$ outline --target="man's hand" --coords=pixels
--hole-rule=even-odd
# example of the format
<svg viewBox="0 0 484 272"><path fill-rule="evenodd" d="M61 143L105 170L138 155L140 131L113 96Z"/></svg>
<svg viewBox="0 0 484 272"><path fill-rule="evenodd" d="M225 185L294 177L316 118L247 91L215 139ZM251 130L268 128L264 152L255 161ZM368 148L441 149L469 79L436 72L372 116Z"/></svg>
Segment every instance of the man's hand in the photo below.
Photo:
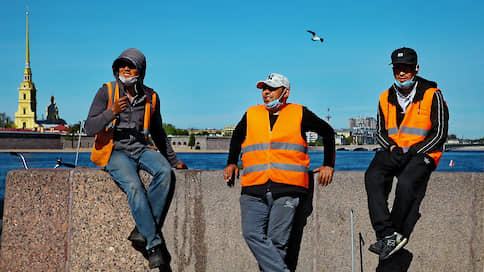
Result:
<svg viewBox="0 0 484 272"><path fill-rule="evenodd" d="M116 115L122 112L127 108L128 104L128 98L129 97L125 96L120 98L119 99L114 101L115 102L111 105L111 109L114 114L115 115Z"/></svg>
<svg viewBox="0 0 484 272"><path fill-rule="evenodd" d="M178 169L188 169L187 165L183 162L179 162L181 163L177 164L175 168Z"/></svg>
<svg viewBox="0 0 484 272"><path fill-rule="evenodd" d="M232 186L234 181L232 177L234 177L234 173L236 177L239 178L239 169L236 164L228 164L223 171L224 179L226 181L227 185L231 187Z"/></svg>
<svg viewBox="0 0 484 272"><path fill-rule="evenodd" d="M334 171L334 168L329 166L322 166L313 170L313 172L319 172L318 181L318 183L322 185L322 186L326 186L330 183L331 183Z"/></svg>

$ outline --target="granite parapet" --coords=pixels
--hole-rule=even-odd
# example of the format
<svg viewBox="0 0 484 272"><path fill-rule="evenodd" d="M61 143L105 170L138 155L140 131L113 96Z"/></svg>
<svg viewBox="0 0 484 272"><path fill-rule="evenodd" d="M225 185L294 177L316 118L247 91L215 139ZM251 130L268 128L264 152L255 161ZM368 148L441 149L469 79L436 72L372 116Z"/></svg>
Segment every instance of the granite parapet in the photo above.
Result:
<svg viewBox="0 0 484 272"><path fill-rule="evenodd" d="M100 169L78 168L74 169L47 169L13 170L8 173L6 183L4 221L0 257L0 271L148 271L148 263L139 251L133 248L127 238L134 225L125 195L106 173ZM241 234L239 200L241 183L237 181L234 188L227 187L222 177L222 171L176 170L176 189L163 229L168 248L172 256L172 271L257 271L258 267ZM422 217L417 224L406 248L412 255L409 271L483 271L483 173L434 172L431 177L421 209ZM314 208L305 228L299 260L298 271L351 271L351 238L350 211L353 210L354 232L354 258L355 270L359 270L361 260L365 271L374 271L378 265L378 257L366 249L375 239L369 220L362 172L339 171L334 174L334 181L327 187L316 186L313 201ZM359 233L366 244L362 248L362 259L359 254ZM147 173L141 172L143 183L148 184L150 177Z"/></svg>

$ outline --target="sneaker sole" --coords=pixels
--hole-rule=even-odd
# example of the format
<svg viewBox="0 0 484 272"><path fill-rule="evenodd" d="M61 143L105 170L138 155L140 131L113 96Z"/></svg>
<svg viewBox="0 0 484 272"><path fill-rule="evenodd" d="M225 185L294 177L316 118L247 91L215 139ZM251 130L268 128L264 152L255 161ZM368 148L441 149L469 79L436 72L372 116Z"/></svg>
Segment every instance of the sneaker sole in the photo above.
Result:
<svg viewBox="0 0 484 272"><path fill-rule="evenodd" d="M387 259L393 254L402 248L406 245L408 240L406 239L408 238L403 238L403 239L389 254L383 257L380 254L380 260L385 260Z"/></svg>
<svg viewBox="0 0 484 272"><path fill-rule="evenodd" d="M378 250L370 246L368 249L369 251L375 254L380 255L381 254L381 250Z"/></svg>

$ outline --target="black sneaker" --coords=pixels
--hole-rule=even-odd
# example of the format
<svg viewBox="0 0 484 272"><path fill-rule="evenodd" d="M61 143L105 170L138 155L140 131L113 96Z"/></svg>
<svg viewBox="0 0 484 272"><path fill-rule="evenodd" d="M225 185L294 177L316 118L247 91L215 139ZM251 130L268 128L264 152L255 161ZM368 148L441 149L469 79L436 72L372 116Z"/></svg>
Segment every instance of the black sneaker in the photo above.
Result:
<svg viewBox="0 0 484 272"><path fill-rule="evenodd" d="M384 247L384 244L383 239L379 238L381 239L377 239L376 243L370 245L368 249L372 252L378 255L380 255Z"/></svg>
<svg viewBox="0 0 484 272"><path fill-rule="evenodd" d="M149 268L151 269L159 267L165 264L163 260L161 250L161 246L159 245L155 246L155 247L148 249L148 254Z"/></svg>
<svg viewBox="0 0 484 272"><path fill-rule="evenodd" d="M136 225L130 234L127 239L137 246L140 247L146 247L146 240L144 236L139 232Z"/></svg>
<svg viewBox="0 0 484 272"><path fill-rule="evenodd" d="M405 246L408 240L400 234L396 232L394 232L394 234L387 236L383 239L383 243L384 245L382 249L380 254L379 259L382 260L388 259L391 255L399 250Z"/></svg>

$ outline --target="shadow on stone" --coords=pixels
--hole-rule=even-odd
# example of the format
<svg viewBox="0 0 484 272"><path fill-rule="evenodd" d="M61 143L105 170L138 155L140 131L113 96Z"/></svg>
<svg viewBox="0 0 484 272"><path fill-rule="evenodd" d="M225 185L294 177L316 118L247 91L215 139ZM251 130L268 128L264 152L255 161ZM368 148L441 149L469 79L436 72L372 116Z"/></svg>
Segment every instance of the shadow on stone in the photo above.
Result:
<svg viewBox="0 0 484 272"><path fill-rule="evenodd" d="M405 249L401 249L388 259L383 261L380 261L376 269L376 272L405 272L409 269L411 262L413 258L413 254L409 251Z"/></svg>

